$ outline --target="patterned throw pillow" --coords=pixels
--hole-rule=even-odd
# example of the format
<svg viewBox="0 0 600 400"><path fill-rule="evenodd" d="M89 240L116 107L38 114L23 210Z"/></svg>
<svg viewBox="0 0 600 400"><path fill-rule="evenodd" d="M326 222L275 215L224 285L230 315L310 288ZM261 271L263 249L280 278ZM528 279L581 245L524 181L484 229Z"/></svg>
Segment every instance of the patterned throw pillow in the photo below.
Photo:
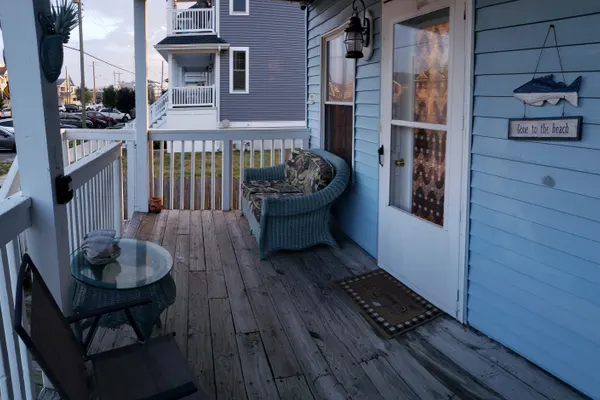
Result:
<svg viewBox="0 0 600 400"><path fill-rule="evenodd" d="M332 165L327 161L321 157L309 151L301 150L297 150L292 153L292 157L286 162L285 171L285 176L288 183L294 186L306 194L310 194L323 189L330 183L333 178L334 172Z"/></svg>

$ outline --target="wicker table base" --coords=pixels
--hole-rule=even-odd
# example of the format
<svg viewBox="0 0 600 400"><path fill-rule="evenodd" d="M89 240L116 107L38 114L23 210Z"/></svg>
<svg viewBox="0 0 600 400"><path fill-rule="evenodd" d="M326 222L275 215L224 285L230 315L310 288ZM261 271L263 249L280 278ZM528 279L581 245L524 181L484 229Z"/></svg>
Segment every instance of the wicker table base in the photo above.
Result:
<svg viewBox="0 0 600 400"><path fill-rule="evenodd" d="M91 310L106 306L120 304L126 301L149 299L153 300L151 304L135 307L131 309L134 318L145 337L150 337L155 324L160 323L159 317L164 310L174 303L176 295L176 287L172 275L168 274L156 282L143 287L122 290L101 288L88 285L77 280L73 280L72 293L73 309L75 313L87 310ZM98 326L115 329L129 323L124 312L119 312L102 316ZM83 325L79 329L86 329Z"/></svg>

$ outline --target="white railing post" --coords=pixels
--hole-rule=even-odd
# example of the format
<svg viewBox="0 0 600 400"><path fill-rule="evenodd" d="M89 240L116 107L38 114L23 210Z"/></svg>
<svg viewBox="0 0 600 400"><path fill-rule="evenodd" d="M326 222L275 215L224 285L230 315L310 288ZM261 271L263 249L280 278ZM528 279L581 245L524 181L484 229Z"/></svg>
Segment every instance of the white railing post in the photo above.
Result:
<svg viewBox="0 0 600 400"><path fill-rule="evenodd" d="M127 153L127 157L126 161L127 165L127 219L131 218L134 212L135 207L136 189L136 179L135 168L136 150L134 141L129 141L126 143Z"/></svg>
<svg viewBox="0 0 600 400"><path fill-rule="evenodd" d="M134 34L135 56L135 90L137 94L135 100L137 115L136 114L135 157L135 163L132 165L128 164L128 168L135 168L136 180L135 184L136 192L135 198L134 211L147 212L150 194L149 192L148 167L149 160L148 141L148 101L147 78L147 4L146 0L134 0Z"/></svg>
<svg viewBox="0 0 600 400"><path fill-rule="evenodd" d="M117 238L121 236L121 227L123 216L123 190L121 168L122 156L113 162L113 200L114 216L113 214L114 222L114 228L117 234Z"/></svg>
<svg viewBox="0 0 600 400"><path fill-rule="evenodd" d="M31 210L32 228L27 230L28 250L32 258L38 265L41 274L60 307L69 312L69 288L71 281L66 206L57 204L55 195L57 178L64 174L56 84L47 80L41 70L40 53L40 42L42 35L39 15L49 15L50 11L49 1L26 0L17 2L8 0L1 0L0 11L7 67L11 70L11 105L13 112L15 129L19 132L16 139L19 150L19 169L21 188L23 195L31 198L35 205Z"/></svg>
<svg viewBox="0 0 600 400"><path fill-rule="evenodd" d="M232 140L228 139L223 141L222 168L222 210L227 211L230 209L231 199L232 171ZM213 147L213 153L215 150Z"/></svg>

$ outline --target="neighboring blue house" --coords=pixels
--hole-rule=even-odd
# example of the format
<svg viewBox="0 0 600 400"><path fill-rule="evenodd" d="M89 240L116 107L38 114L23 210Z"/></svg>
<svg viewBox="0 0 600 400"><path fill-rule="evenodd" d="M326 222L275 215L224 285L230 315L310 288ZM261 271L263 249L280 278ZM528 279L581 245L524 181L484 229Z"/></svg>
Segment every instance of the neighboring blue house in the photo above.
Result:
<svg viewBox="0 0 600 400"><path fill-rule="evenodd" d="M167 36L154 46L169 64L169 90L151 106L150 123L152 128L193 129L215 129L219 127L284 127L305 125L305 106L304 89L306 81L303 68L305 24L304 12L292 3L275 3L270 0L230 0L224 1L200 0L188 3L192 6L182 7L185 1L169 0L167 4Z"/></svg>
<svg viewBox="0 0 600 400"><path fill-rule="evenodd" d="M372 57L355 61L344 59L343 32L352 13L351 0L314 0L307 10L307 119L311 134L311 147L324 147L343 156L353 167L353 183L337 207L337 218L343 231L378 260L378 264L451 315L490 336L591 397L600 398L600 150L600 2L593 0L465 0L364 1L372 16ZM509 118L536 117L559 117L583 116L581 141L517 141L508 139ZM583 75L578 108L568 104L528 106L513 96L513 91L533 78L552 73L556 81L570 82ZM543 52L542 46L552 24L555 28L558 48L551 30ZM362 19L363 7L356 2ZM377 154L383 145L383 157Z"/></svg>

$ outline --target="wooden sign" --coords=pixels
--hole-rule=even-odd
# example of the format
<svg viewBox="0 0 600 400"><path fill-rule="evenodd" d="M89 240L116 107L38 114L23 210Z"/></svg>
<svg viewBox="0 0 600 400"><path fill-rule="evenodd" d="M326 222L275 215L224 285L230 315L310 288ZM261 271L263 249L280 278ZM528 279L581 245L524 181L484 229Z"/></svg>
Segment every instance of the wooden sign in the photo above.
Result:
<svg viewBox="0 0 600 400"><path fill-rule="evenodd" d="M515 140L553 140L576 141L581 140L581 130L583 117L560 117L556 118L535 118L509 119L509 127L508 138Z"/></svg>

